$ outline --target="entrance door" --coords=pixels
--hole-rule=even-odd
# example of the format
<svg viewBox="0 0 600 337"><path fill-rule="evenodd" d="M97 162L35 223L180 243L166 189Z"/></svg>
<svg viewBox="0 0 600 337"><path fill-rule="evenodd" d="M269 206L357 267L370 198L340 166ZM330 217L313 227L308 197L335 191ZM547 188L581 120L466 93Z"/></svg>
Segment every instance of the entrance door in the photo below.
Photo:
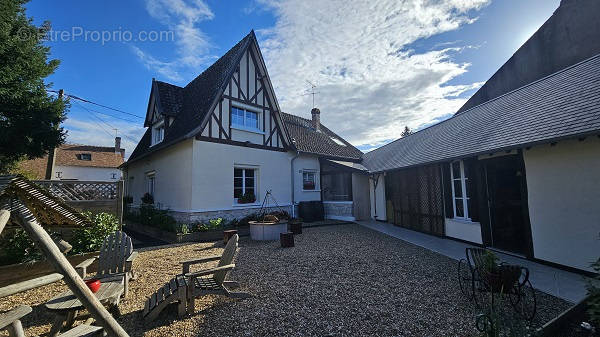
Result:
<svg viewBox="0 0 600 337"><path fill-rule="evenodd" d="M526 182L520 154L518 155L511 155L485 160L486 164L487 185L490 216L491 246L503 250L529 256L531 237L527 208L526 191Z"/></svg>

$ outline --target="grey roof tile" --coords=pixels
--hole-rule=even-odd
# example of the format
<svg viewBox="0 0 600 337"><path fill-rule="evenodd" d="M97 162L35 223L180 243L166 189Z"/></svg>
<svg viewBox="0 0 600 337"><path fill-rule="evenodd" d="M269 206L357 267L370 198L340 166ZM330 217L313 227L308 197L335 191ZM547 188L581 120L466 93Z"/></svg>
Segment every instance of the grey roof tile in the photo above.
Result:
<svg viewBox="0 0 600 337"><path fill-rule="evenodd" d="M600 55L591 58L458 114L446 120L388 144L365 154L363 163L370 171L377 172L470 156L498 150L517 147L588 134L600 133Z"/></svg>
<svg viewBox="0 0 600 337"><path fill-rule="evenodd" d="M306 119L298 116L286 113L282 113L282 117L290 137L293 141L297 149L301 152L310 153L333 158L346 159L357 161L361 160L363 153L345 140L321 124L321 131L316 131L311 120ZM339 139L344 145L337 144L333 139Z"/></svg>

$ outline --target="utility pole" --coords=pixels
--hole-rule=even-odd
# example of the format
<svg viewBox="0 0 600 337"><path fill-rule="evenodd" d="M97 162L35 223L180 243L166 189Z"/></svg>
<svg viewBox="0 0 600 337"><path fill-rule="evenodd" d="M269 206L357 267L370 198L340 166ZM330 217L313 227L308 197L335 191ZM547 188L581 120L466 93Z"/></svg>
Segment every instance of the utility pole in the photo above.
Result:
<svg viewBox="0 0 600 337"><path fill-rule="evenodd" d="M48 155L45 177L46 180L51 180L52 178L52 171L53 173L55 154L56 148L53 148L49 150ZM64 91L63 89L59 89L58 94L58 100L62 100L64 95Z"/></svg>

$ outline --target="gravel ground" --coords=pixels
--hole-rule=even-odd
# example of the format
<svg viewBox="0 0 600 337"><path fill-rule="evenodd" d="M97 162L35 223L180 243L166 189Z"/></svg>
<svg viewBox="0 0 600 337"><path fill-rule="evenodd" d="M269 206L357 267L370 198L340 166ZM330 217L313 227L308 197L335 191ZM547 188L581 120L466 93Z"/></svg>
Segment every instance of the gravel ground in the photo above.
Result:
<svg viewBox="0 0 600 337"><path fill-rule="evenodd" d="M236 268L228 278L242 283L240 290L250 292L256 297L244 300L234 300L219 296L207 296L196 300L196 314L181 320L177 318L175 306L168 307L153 323L145 324L140 312L147 297L181 270L178 261L196 257L220 254L223 243L210 243L178 245L143 251L133 265L140 277L130 284L130 294L121 304L122 317L118 320L131 336L260 336L268 335L307 336L377 335L382 336L477 336L474 326L475 312L469 302L463 298L456 281L456 261L425 249L356 225L306 228L303 234L295 236L295 248L280 248L278 242L260 242L242 238L236 261ZM35 311L24 319L27 335L48 333L52 317L43 309L43 303L66 288L63 283L50 285L0 300L0 310L4 311L21 303L31 304ZM536 324L541 324L568 307L568 302L538 292L538 312Z"/></svg>

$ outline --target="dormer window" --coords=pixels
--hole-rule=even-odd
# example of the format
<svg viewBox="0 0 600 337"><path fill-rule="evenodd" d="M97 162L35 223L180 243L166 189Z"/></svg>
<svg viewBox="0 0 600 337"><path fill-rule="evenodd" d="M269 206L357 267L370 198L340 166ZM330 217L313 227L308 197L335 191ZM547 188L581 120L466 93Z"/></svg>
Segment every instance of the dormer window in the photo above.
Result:
<svg viewBox="0 0 600 337"><path fill-rule="evenodd" d="M161 121L157 123L152 127L152 146L157 144L163 141L165 128L164 127L164 121Z"/></svg>
<svg viewBox="0 0 600 337"><path fill-rule="evenodd" d="M91 161L91 153L81 153L76 155L78 160Z"/></svg>

